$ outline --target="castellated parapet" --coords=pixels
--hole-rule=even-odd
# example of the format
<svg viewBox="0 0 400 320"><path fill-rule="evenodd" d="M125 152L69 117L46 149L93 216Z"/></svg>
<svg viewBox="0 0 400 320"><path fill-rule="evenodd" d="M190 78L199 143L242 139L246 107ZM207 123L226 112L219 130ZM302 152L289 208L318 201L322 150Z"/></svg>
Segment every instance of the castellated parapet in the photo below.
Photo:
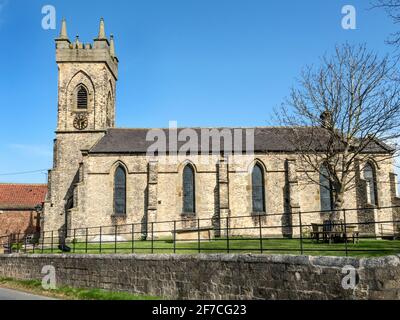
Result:
<svg viewBox="0 0 400 320"><path fill-rule="evenodd" d="M113 36L111 35L109 40L105 35L104 22L101 18L98 38L94 38L94 43L81 43L78 35L73 43L69 39L67 33L65 20L62 21L62 27L60 36L56 40L56 59L57 63L70 62L68 63L78 62L105 63L116 80L118 76L118 59L115 54L115 45Z"/></svg>

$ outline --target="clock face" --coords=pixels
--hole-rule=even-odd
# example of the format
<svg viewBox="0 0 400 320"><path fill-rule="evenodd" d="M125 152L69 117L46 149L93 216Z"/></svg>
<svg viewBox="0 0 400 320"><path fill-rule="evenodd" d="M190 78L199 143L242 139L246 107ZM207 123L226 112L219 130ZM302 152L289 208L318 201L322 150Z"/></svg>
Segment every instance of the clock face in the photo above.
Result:
<svg viewBox="0 0 400 320"><path fill-rule="evenodd" d="M84 114L77 114L73 122L73 126L77 129L79 130L83 130L87 128L88 124L88 120L86 115Z"/></svg>

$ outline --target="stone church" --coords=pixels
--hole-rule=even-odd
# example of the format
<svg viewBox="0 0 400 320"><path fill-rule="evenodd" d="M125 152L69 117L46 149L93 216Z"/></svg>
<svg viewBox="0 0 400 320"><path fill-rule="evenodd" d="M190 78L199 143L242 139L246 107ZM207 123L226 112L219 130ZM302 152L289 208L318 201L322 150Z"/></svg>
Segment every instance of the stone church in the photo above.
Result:
<svg viewBox="0 0 400 320"><path fill-rule="evenodd" d="M107 39L103 20L100 21L99 33L93 43L81 43L78 38L73 42L69 41L65 19L61 31L56 41L56 60L58 67L58 115L54 151L53 167L48 174L48 192L44 207L43 231L58 231L68 229L68 236L71 229L105 226L136 224L141 226L141 232L147 233L150 225L156 225L161 237L163 230L171 230L173 224L162 221L177 221L180 228L202 227L207 228L229 217L231 226L237 234L249 233L262 220L265 234L288 236L298 234L298 228L290 227L298 225L298 212L302 211L303 223L322 221L324 215L308 212L332 209L332 194L317 184L304 183L304 174L297 165L297 156L288 140L289 129L283 127L279 128L263 127L252 128L254 144L253 156L241 162L231 161L229 154L222 152L199 153L204 145L198 147L199 155L179 155L175 161L167 161L172 150L166 150L149 157L147 153L153 142L147 140L150 129L137 129L115 128L116 90L118 75L118 63L113 36ZM393 220L394 209L375 209L390 206L397 200L393 162L387 149L377 146L369 163L358 177L365 182L364 189L356 188L346 194L344 208L372 208L367 211L352 211L347 218L351 223L368 219L375 222ZM223 128L224 132L233 135L236 128ZM378 224L372 226L375 235L381 230ZM178 135L186 129L177 129Z"/></svg>

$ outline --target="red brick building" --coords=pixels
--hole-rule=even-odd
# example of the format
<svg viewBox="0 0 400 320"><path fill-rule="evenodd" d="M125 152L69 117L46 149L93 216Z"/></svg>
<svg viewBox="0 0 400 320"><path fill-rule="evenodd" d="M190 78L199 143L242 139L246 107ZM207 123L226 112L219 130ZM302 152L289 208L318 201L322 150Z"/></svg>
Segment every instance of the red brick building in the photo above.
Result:
<svg viewBox="0 0 400 320"><path fill-rule="evenodd" d="M0 236L10 234L31 234L40 231L40 218L41 208L44 202L47 191L47 185L43 184L0 184Z"/></svg>

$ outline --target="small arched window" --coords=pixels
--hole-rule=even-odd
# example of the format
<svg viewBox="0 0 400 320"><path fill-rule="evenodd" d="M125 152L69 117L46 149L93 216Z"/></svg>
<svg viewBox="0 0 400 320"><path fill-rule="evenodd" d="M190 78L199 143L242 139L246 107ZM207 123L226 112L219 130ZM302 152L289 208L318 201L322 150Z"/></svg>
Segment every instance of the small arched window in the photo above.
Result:
<svg viewBox="0 0 400 320"><path fill-rule="evenodd" d="M77 108L80 109L87 109L88 105L88 93L86 89L82 84L78 89L77 94Z"/></svg>
<svg viewBox="0 0 400 320"><path fill-rule="evenodd" d="M377 203L376 199L377 189L376 191L375 174L374 167L369 163L368 162L365 166L363 173L364 175L364 179L366 183L366 195L367 203L372 205L376 205Z"/></svg>
<svg viewBox="0 0 400 320"><path fill-rule="evenodd" d="M264 213L266 212L265 207L265 193L264 178L264 174L263 169L259 163L257 163L254 167L252 173L252 207L253 213Z"/></svg>
<svg viewBox="0 0 400 320"><path fill-rule="evenodd" d="M333 210L333 189L332 184L329 178L329 173L326 167L327 166L322 165L320 169L320 176L319 180L320 184L320 197L321 211L328 211Z"/></svg>
<svg viewBox="0 0 400 320"><path fill-rule="evenodd" d="M194 171L193 167L189 164L187 165L186 165L183 171L183 213L195 213L195 178Z"/></svg>
<svg viewBox="0 0 400 320"><path fill-rule="evenodd" d="M123 215L126 214L126 172L124 168L120 165L116 168L114 179L114 213Z"/></svg>
<svg viewBox="0 0 400 320"><path fill-rule="evenodd" d="M112 99L110 91L108 94L106 106L106 125L107 127L111 127L112 123L111 121L111 117Z"/></svg>

